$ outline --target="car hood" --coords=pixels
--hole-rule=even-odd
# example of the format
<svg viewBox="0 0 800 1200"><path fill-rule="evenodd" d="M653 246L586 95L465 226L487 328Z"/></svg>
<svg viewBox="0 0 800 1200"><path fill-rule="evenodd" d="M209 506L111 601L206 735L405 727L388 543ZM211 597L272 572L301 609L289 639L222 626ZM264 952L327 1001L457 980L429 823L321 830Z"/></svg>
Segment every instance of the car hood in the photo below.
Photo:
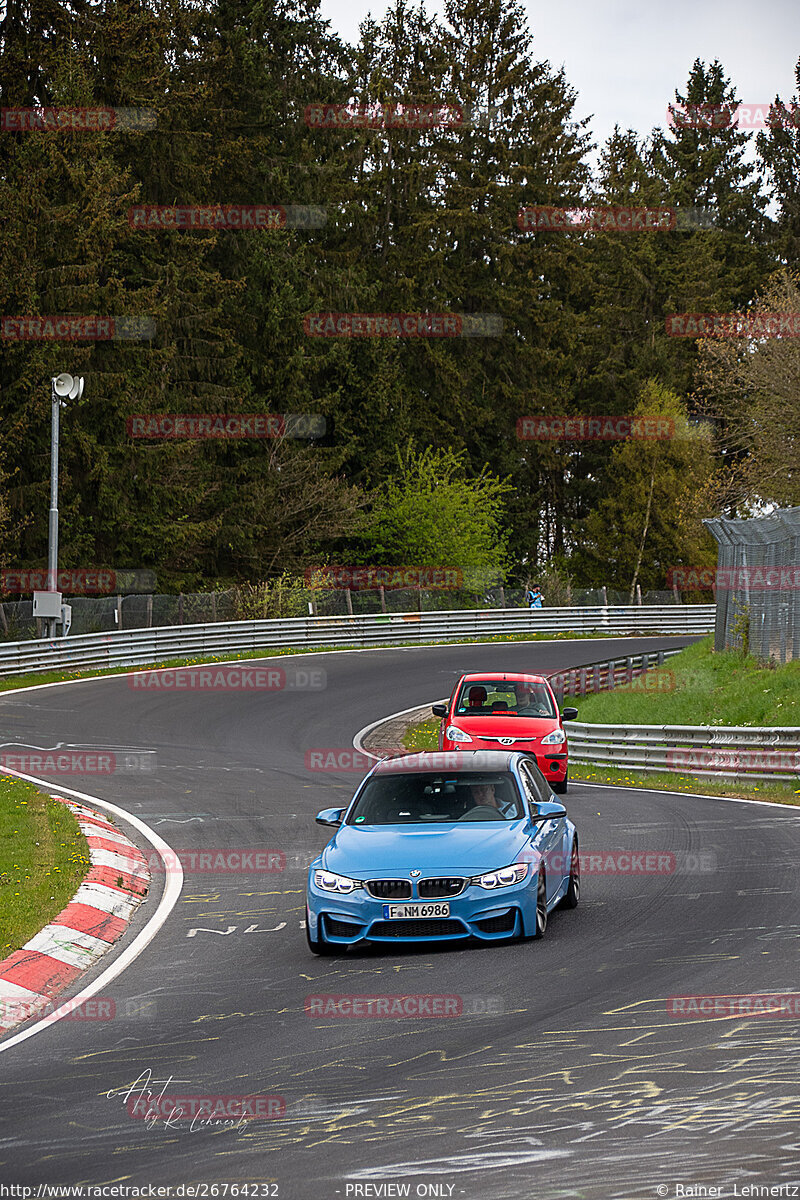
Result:
<svg viewBox="0 0 800 1200"><path fill-rule="evenodd" d="M559 726L557 717L544 717L462 716L453 717L453 722L457 727L474 736L493 736L534 737L543 736Z"/></svg>
<svg viewBox="0 0 800 1200"><path fill-rule="evenodd" d="M510 864L529 842L533 829L525 818L509 822L446 823L434 826L342 826L322 853L322 864L325 869L359 878L374 878L397 872L407 874L411 871L454 873L471 873L494 869Z"/></svg>

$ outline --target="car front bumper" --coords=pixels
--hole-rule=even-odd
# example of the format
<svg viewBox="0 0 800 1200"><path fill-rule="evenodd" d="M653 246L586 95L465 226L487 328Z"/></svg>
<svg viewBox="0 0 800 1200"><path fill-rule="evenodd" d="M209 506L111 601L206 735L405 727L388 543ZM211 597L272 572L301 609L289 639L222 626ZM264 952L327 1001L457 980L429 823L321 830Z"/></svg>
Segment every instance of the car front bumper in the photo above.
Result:
<svg viewBox="0 0 800 1200"><path fill-rule="evenodd" d="M308 889L307 902L311 940L320 941L320 925L324 940L333 944L351 945L364 940L377 943L460 941L470 938L488 941L533 934L535 930L536 904L536 875L506 888L490 891L471 884L458 897L442 899L450 905L450 916L445 918L387 919L384 912L387 901L372 897L364 888L345 895L326 892L316 887L311 874ZM433 903L412 898L407 903ZM391 904L405 903L394 899Z"/></svg>

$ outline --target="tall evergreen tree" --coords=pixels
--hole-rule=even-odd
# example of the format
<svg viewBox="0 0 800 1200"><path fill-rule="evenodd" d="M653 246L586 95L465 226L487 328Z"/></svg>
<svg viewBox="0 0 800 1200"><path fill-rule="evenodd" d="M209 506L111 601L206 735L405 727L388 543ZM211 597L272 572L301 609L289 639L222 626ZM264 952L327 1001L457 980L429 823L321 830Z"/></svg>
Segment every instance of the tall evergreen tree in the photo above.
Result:
<svg viewBox="0 0 800 1200"><path fill-rule="evenodd" d="M800 58L794 71L798 90L788 103L777 96L770 112L770 123L766 131L757 133L756 141L760 160L769 180L768 192L777 209L775 236L777 254L782 264L793 270L800 266Z"/></svg>

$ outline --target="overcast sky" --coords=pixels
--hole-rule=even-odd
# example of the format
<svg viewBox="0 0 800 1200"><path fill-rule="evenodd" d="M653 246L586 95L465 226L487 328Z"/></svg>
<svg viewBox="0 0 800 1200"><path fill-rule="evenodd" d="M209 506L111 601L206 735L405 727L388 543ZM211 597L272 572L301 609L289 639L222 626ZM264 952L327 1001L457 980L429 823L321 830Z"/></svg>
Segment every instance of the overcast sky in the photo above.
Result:
<svg viewBox="0 0 800 1200"><path fill-rule="evenodd" d="M786 101L796 92L794 71L800 54L800 0L666 0L548 0L522 0L534 38L534 54L557 67L564 65L567 79L578 92L577 117L593 115L590 127L596 142L605 140L616 124L647 135L654 125L665 125L666 108L676 88L683 91L692 62L698 57L708 63L718 58L736 87L740 101L751 104L770 102L778 93ZM368 13L379 20L389 6L387 0L321 0L322 15L346 41L357 42L359 24ZM428 10L441 13L441 3L428 3Z"/></svg>

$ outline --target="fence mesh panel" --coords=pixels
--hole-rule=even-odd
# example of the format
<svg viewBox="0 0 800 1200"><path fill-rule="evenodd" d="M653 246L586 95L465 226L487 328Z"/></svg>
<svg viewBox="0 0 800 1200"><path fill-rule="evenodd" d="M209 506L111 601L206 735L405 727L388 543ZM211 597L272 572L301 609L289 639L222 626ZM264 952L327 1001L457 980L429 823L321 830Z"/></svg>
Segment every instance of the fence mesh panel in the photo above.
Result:
<svg viewBox="0 0 800 1200"><path fill-rule="evenodd" d="M141 594L63 597L72 609L71 635L111 632L120 629L152 628L275 617L282 618L309 616L309 603L314 605L314 615L330 616L421 611L425 612L487 608L526 608L525 588L509 584L478 592L450 589L403 588L378 590L353 590L335 589L293 587L281 592L273 588L263 606L250 595L236 589L206 593L166 594ZM18 641L45 636L33 616L31 599L0 602L0 641ZM628 593L607 589L579 589L573 589L566 603L583 607L628 604ZM644 605L659 605L675 603L672 592L648 592L641 598Z"/></svg>
<svg viewBox="0 0 800 1200"><path fill-rule="evenodd" d="M718 584L716 593L715 649L741 648L743 630L749 630L749 652L764 659L771 658L781 663L800 658L800 506L789 509L779 510L769 516L745 519L713 519L704 522L718 543Z"/></svg>

